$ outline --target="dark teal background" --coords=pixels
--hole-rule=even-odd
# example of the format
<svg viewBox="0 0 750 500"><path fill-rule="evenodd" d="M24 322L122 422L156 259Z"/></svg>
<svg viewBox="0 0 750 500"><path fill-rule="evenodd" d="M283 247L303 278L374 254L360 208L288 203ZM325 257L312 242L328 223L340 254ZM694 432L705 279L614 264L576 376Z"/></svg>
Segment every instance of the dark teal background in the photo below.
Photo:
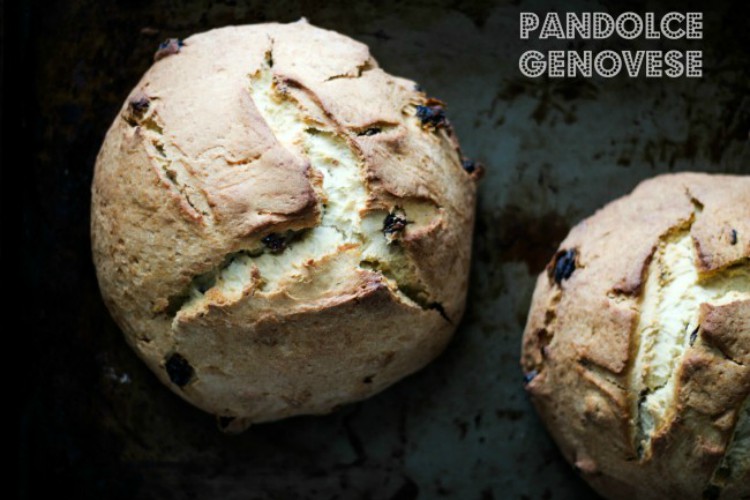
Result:
<svg viewBox="0 0 750 500"><path fill-rule="evenodd" d="M750 174L750 40L746 2L570 2L375 1L358 3L338 1L114 1L75 0L13 3L3 7L3 172L6 190L23 198L20 239L21 285L21 304L25 326L14 334L28 342L8 383L22 389L17 433L19 473L11 483L20 498L50 498L50 493L78 498L127 499L414 499L575 499L594 496L561 457L527 402L518 363L520 340L535 279L571 227L606 202L631 190L641 180L658 173L685 170ZM239 437L219 434L212 418L182 402L158 382L128 348L100 299L89 249L89 189L97 150L123 99L149 66L159 41L230 24L301 18L367 42L382 68L418 81L430 94L445 100L466 154L486 164L487 174L481 185L468 311L447 351L432 365L374 398L325 417L305 417L252 428ZM704 11L704 40L678 42L522 42L517 34L519 10L553 10ZM525 49L602 48L704 49L704 79L531 80L521 77L516 60ZM7 172L22 178L9 184Z"/></svg>

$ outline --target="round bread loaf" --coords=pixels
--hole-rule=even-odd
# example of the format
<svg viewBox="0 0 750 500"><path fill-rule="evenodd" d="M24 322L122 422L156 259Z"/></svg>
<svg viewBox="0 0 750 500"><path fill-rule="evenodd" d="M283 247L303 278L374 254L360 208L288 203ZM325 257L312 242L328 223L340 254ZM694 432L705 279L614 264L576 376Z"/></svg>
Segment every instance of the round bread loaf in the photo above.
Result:
<svg viewBox="0 0 750 500"><path fill-rule="evenodd" d="M391 76L380 69L365 45L333 32L314 27L303 21L287 25L269 24L222 28L161 44L151 67L128 98L108 132L97 159L92 192L92 252L104 301L132 347L165 384L186 400L217 416L230 429L299 414L316 414L370 396L425 365L443 350L463 313L468 278L478 167L463 158L440 101L429 98L411 81Z"/></svg>
<svg viewBox="0 0 750 500"><path fill-rule="evenodd" d="M523 340L522 362L527 389L540 415L565 456L597 491L607 498L746 498L750 493L750 205L750 177L684 173L660 176L642 183L633 193L613 202L573 228L537 283Z"/></svg>

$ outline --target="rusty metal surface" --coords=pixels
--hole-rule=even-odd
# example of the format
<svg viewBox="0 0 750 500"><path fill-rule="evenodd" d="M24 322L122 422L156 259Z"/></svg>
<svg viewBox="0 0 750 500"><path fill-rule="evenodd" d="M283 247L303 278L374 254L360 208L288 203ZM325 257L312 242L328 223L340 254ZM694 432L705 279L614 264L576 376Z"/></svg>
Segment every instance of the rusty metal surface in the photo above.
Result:
<svg viewBox="0 0 750 500"><path fill-rule="evenodd" d="M697 2L692 10L705 10L705 77L701 80L557 80L520 78L516 59L527 46L518 39L518 11L551 9L545 1L503 3L436 0L407 5L400 2L190 2L183 0L127 3L82 1L29 4L22 8L31 76L29 117L35 154L27 198L24 274L34 292L47 299L39 302L32 348L38 358L21 411L20 497L33 498L48 488L76 493L77 498L211 499L286 498L436 498L588 498L594 495L562 459L530 407L523 390L518 362L520 339L535 279L571 226L609 200L628 192L640 180L661 172L684 170L750 173L750 104L747 8L713 2L710 10ZM239 437L220 434L211 419L167 391L129 350L100 299L90 258L88 231L89 186L98 145L124 97L148 66L158 41L219 26L270 20L293 21L304 15L314 24L337 30L367 43L385 70L414 79L446 103L466 154L488 166L481 186L469 307L453 342L435 363L376 397L324 417L306 417L254 427ZM621 11L610 3L580 0L568 9ZM633 2L632 11L669 10L669 3ZM673 2L678 11L691 10L688 2Z"/></svg>

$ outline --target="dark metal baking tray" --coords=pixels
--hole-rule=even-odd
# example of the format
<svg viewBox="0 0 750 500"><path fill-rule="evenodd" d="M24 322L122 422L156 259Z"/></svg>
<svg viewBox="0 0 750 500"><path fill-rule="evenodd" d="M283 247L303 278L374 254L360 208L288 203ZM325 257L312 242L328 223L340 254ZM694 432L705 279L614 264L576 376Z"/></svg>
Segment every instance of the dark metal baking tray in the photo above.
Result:
<svg viewBox="0 0 750 500"><path fill-rule="evenodd" d="M586 498L594 495L562 458L527 401L518 364L520 341L535 279L571 226L607 202L630 191L640 180L659 173L686 170L750 174L750 103L747 16L727 3L674 2L676 9L705 11L705 39L694 43L704 51L706 73L703 79L526 79L518 73L517 58L529 45L518 39L518 11L552 9L551 2L425 1L410 5L400 2L191 2L180 0L128 3L75 0L21 4L12 21L30 80L17 99L25 99L26 141L34 153L25 195L24 276L38 298L30 347L35 357L21 409L19 496L34 499L45 489L77 493L77 498L210 499L370 498L375 499L450 498L473 499L514 498L525 499ZM366 42L385 70L417 80L429 93L445 101L466 155L485 163L488 173L481 184L468 309L452 343L438 361L379 395L325 417L305 417L254 427L238 437L219 433L212 418L186 404L162 386L129 349L100 299L91 262L88 232L89 189L97 148L125 96L150 64L154 48L163 39L226 25L274 20L293 21L301 17ZM578 10L621 10L612 2L579 1ZM666 10L670 5L638 1L633 10Z"/></svg>

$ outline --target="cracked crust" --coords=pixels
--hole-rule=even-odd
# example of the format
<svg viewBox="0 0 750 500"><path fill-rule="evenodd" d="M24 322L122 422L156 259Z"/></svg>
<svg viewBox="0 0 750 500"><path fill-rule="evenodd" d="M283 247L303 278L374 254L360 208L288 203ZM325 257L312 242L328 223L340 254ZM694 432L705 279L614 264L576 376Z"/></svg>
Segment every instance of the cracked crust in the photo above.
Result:
<svg viewBox="0 0 750 500"><path fill-rule="evenodd" d="M611 203L573 228L537 283L523 339L522 360L528 390L537 409L564 454L594 488L607 498L740 498L750 495L750 459L747 448L748 398L750 391L750 287L750 177L686 173L660 176L642 183L629 195ZM662 368L655 352L662 344L671 346L666 359L674 360L658 388L649 390L641 378ZM654 293L667 293L670 283L688 299L660 299L663 306L652 306ZM575 250L575 267L566 279L556 269L570 270L556 261L569 250ZM690 329L680 328L675 339L663 336L668 329L670 311ZM671 254L688 247L690 266L682 271ZM658 406L651 397L664 389L665 407ZM699 282L683 287L680 279L688 279L692 272ZM641 324L653 317L657 327ZM695 302L692 310L679 309ZM662 273L649 271L663 265Z"/></svg>
<svg viewBox="0 0 750 500"><path fill-rule="evenodd" d="M475 178L462 169L460 149L450 127L424 131L415 110L429 99L411 81L390 76L379 68L365 45L302 21L288 25L270 24L222 28L172 42L134 89L109 131L98 156L92 190L92 247L103 299L131 345L157 375L181 397L222 418L222 426L236 431L248 424L302 414L327 412L339 405L370 396L425 365L444 348L464 310L475 202ZM170 375L167 360L176 353L187 362L190 381L178 385ZM391 213L405 214L397 230L385 235L382 221ZM345 193L337 182L354 171L360 176Z"/></svg>

